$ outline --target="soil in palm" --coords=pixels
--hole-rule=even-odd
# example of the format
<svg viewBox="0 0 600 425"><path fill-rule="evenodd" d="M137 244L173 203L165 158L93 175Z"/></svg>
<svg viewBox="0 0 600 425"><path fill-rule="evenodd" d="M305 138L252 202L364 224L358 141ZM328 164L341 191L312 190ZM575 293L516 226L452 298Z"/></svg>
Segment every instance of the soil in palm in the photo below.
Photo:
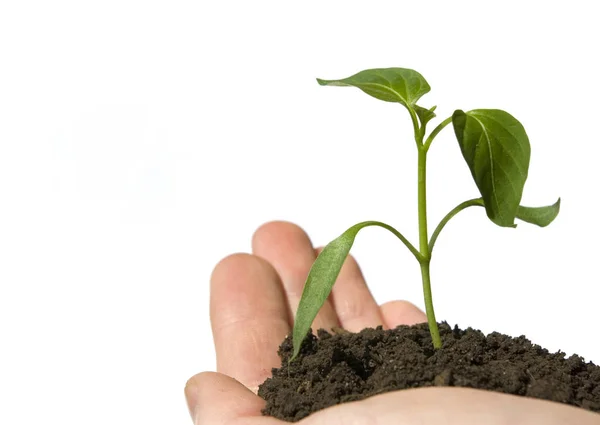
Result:
<svg viewBox="0 0 600 425"><path fill-rule="evenodd" d="M498 333L487 335L473 329L460 330L442 323L440 327L443 349L434 350L427 325L401 326L392 330L366 329L358 333L340 332L332 334L320 329L317 337L311 333L303 343L299 357L288 365L288 360L292 353L291 337L285 339L278 350L283 366L272 370L272 376L259 387L259 395L267 401L263 414L294 422L314 412L340 403L354 401L393 390L432 386L456 386L482 389L561 402L600 413L600 367L576 355L566 358L564 353L551 353L523 337L514 338Z"/></svg>

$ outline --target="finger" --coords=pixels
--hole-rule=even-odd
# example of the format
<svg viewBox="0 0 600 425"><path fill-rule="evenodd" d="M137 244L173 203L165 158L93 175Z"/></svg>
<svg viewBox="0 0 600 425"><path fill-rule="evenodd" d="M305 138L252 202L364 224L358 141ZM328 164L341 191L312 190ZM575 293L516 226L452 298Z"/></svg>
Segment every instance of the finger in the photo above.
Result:
<svg viewBox="0 0 600 425"><path fill-rule="evenodd" d="M273 418L261 417L261 410L264 406L263 400L234 379L223 374L211 372L204 372L193 377L186 383L185 394L189 410L195 425L221 425L235 423L241 425L251 421L257 425L282 425L282 422Z"/></svg>
<svg viewBox="0 0 600 425"><path fill-rule="evenodd" d="M359 402L349 403L326 409L309 416L305 425L316 425L352 423L370 423L404 425L430 424L445 425L466 425L470 424L503 425L512 424L577 425L600 425L600 415L564 404L494 392L464 388L433 388L429 387L392 392L369 398Z"/></svg>
<svg viewBox="0 0 600 425"><path fill-rule="evenodd" d="M384 324L381 312L368 287L358 264L350 254L346 259L340 271L340 273L332 290L330 299L339 321L342 328L352 332L357 332L365 328L373 328ZM316 249L317 255L323 248Z"/></svg>
<svg viewBox="0 0 600 425"><path fill-rule="evenodd" d="M291 316L289 321L293 321L309 271L316 258L313 246L307 234L299 227L289 222L275 221L263 225L255 232L252 242L253 253L265 259L271 263L281 278L286 295ZM328 299L312 324L314 330L321 328L329 329L340 324L334 310Z"/></svg>
<svg viewBox="0 0 600 425"><path fill-rule="evenodd" d="M428 321L425 313L413 304L407 301L398 300L385 303L380 307L385 326L390 329L392 329L400 325L413 325L418 323L422 323Z"/></svg>
<svg viewBox="0 0 600 425"><path fill-rule="evenodd" d="M281 364L277 354L278 347L290 330L286 302L277 273L264 259L247 254L234 254L224 259L215 267L211 279L210 315L217 360L217 370L234 378L253 390L269 376L272 368Z"/></svg>

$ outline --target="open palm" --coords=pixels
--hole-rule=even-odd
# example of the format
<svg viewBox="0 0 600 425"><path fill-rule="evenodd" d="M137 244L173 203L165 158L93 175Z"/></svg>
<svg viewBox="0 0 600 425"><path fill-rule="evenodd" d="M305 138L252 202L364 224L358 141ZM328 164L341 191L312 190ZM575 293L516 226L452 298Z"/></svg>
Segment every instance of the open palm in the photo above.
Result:
<svg viewBox="0 0 600 425"><path fill-rule="evenodd" d="M257 388L271 373L271 368L281 366L276 352L279 345L292 328L293 318L301 296L305 279L317 253L305 232L293 223L272 222L264 225L255 232L252 242L253 254L236 254L226 257L215 267L211 279L210 313L217 360L217 372L203 372L191 378L186 386L186 398L195 425L284 425L283 421L260 415L265 402L256 395ZM404 425L425 424L447 425L454 424L549 424L600 424L600 415L554 403L470 389L450 388L424 388L393 392L321 410L300 422L307 425L358 424ZM389 328L402 324L413 324L426 321L424 313L406 301L394 301L379 306L370 293L356 261L350 256L344 264L331 295L315 320L313 327L329 329L338 325L351 332L380 325Z"/></svg>

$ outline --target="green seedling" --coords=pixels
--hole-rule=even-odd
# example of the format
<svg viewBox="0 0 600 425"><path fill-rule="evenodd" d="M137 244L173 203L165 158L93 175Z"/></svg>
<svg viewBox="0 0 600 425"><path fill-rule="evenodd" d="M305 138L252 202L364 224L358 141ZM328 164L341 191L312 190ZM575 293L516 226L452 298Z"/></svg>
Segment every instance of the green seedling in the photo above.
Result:
<svg viewBox="0 0 600 425"><path fill-rule="evenodd" d="M365 70L345 79L335 80L316 79L322 86L354 86L373 97L388 102L400 103L408 110L412 123L418 155L417 163L419 250L392 226L376 221L365 221L351 227L324 248L314 263L308 275L296 315L293 332L293 361L299 353L301 344L309 331L313 321L329 295L358 232L367 226L380 226L392 232L411 252L420 266L427 318L434 348L441 348L441 341L433 307L430 278L430 263L433 249L440 233L449 220L461 211L472 206L484 207L488 218L495 224L502 227L516 227L515 218L543 227L551 223L559 212L560 198L552 205L534 208L520 206L523 189L527 177L530 158L530 146L528 137L521 123L507 112L496 109L478 109L465 112L458 110L438 125L426 136L426 125L435 117L435 106L428 109L417 105L417 101L430 90L430 86L420 73L410 69L398 68ZM429 237L427 221L426 173L427 154L436 136L451 123L459 146L481 196L464 202L449 211Z"/></svg>

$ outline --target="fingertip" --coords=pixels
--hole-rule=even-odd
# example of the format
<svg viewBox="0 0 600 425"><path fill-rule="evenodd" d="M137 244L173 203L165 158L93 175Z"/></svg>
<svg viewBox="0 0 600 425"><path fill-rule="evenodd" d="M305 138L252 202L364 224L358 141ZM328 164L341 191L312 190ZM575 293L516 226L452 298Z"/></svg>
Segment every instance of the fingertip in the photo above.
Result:
<svg viewBox="0 0 600 425"><path fill-rule="evenodd" d="M315 259L312 243L307 233L300 227L292 223L284 221L273 221L264 224L257 229L252 238L252 251L254 255L266 260L275 270L280 277L284 288L289 300L293 306L295 300L301 296L304 283L309 270Z"/></svg>
<svg viewBox="0 0 600 425"><path fill-rule="evenodd" d="M251 261L246 257L250 255L243 253L233 253L221 259L213 268L210 278L211 289L215 284L228 281L227 277L234 273L239 273L245 262Z"/></svg>
<svg viewBox="0 0 600 425"><path fill-rule="evenodd" d="M330 300L335 310L341 325L345 329L351 332L358 332L365 328L374 328L383 324L383 318L379 307L372 295L357 261L352 255L348 255L345 260L339 274L331 293ZM320 252L322 248L316 250Z"/></svg>
<svg viewBox="0 0 600 425"><path fill-rule="evenodd" d="M276 271L267 261L254 255L243 253L234 253L222 259L214 268L210 278L211 290L211 320L214 319L214 314L220 310L224 303L231 303L232 299L240 296L247 297L247 303L262 295L265 290L269 290L269 294L279 300L283 300L283 295L279 287L279 278Z"/></svg>
<svg viewBox="0 0 600 425"><path fill-rule="evenodd" d="M290 322L292 322L299 304L307 277L316 258L315 252L311 241L307 233L300 227L295 224L284 221L273 221L260 226L252 237L252 250L254 255L263 258L271 264L280 278L283 290L287 299L287 303L290 313ZM330 303L326 300L313 323L313 328L323 328L328 329L339 324L337 317Z"/></svg>
<svg viewBox="0 0 600 425"><path fill-rule="evenodd" d="M224 282L237 281L239 277L245 277L250 273L254 274L258 271L265 271L274 273L274 271L267 262L260 258L250 254L241 252L231 254L223 258L215 265L210 278L211 284Z"/></svg>
<svg viewBox="0 0 600 425"><path fill-rule="evenodd" d="M202 379L200 377L201 373L189 378L185 385L184 394L189 412L192 419L194 419L195 413L195 407L198 401L198 379Z"/></svg>
<svg viewBox="0 0 600 425"><path fill-rule="evenodd" d="M254 253L260 254L261 251L267 250L274 245L280 245L287 241L297 241L306 242L309 246L313 246L306 231L294 223L281 220L275 220L263 224L257 228L252 237L252 249Z"/></svg>
<svg viewBox="0 0 600 425"><path fill-rule="evenodd" d="M184 392L189 412L192 419L195 420L197 408L200 405L202 393L205 393L204 388L211 386L211 382L217 378L215 375L220 375L214 372L201 372L189 378L185 385Z"/></svg>
<svg viewBox="0 0 600 425"><path fill-rule="evenodd" d="M239 382L232 378L223 374L214 372L202 372L189 379L184 390L190 414L195 424L211 424L215 425L228 423L235 419L256 416L260 416L264 401Z"/></svg>
<svg viewBox="0 0 600 425"><path fill-rule="evenodd" d="M427 321L427 317L423 311L415 305L408 301L402 300L397 300L384 303L380 308L384 321L385 327L392 329L400 325L412 325L425 322Z"/></svg>

